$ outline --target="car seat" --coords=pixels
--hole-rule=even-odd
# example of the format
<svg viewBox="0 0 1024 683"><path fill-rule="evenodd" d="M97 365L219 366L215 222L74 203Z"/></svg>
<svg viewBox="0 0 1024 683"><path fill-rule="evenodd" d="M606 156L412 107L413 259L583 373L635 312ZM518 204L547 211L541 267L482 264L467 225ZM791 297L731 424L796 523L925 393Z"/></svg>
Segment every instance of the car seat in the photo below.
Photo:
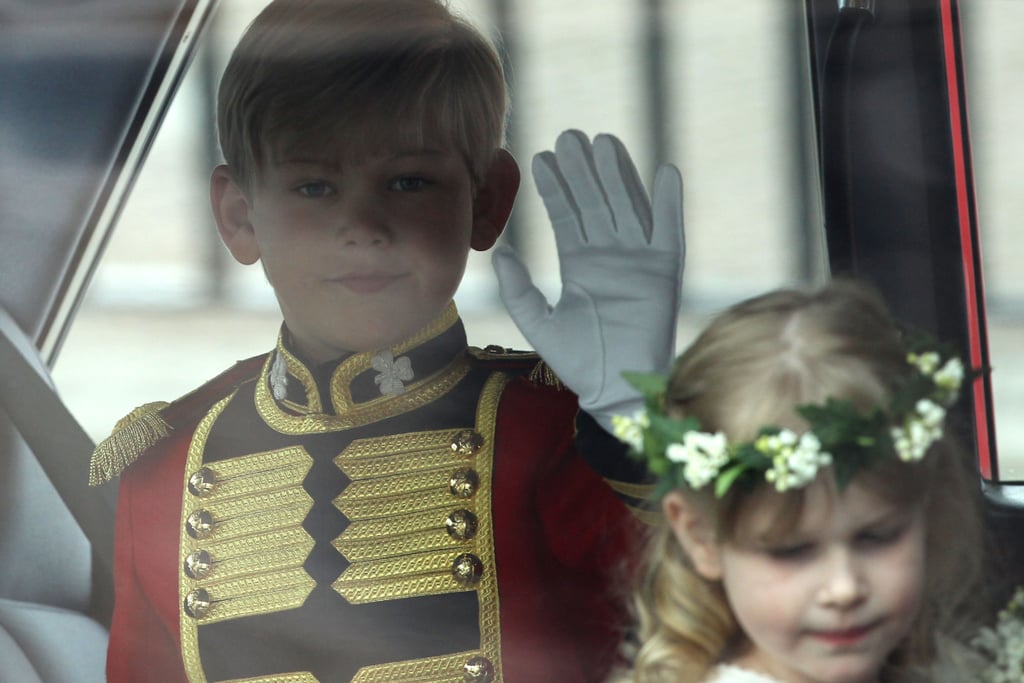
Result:
<svg viewBox="0 0 1024 683"><path fill-rule="evenodd" d="M10 315L0 307L0 683L102 683L104 674L110 607L113 510L114 487L87 489L88 464L93 444L57 396L48 371L37 352Z"/></svg>

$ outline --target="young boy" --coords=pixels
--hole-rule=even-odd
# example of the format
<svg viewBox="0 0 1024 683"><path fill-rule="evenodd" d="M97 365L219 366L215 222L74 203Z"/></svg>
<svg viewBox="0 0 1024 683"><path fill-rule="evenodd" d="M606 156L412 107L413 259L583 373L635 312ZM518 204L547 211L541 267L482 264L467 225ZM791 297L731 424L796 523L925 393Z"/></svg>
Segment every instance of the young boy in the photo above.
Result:
<svg viewBox="0 0 1024 683"><path fill-rule="evenodd" d="M273 351L237 365L181 399L141 407L124 419L93 456L94 483L121 476L116 529L116 599L108 660L110 683L159 681L284 682L600 681L612 662L623 612L611 583L639 529L628 509L579 455L581 450L609 478L623 453L534 355L468 347L453 298L471 249L488 250L501 234L518 188L518 166L502 146L507 97L500 61L489 43L435 0L276 0L253 22L235 50L221 82L217 119L226 163L212 172L211 200L220 235L236 261L261 264L283 310L283 326ZM573 133L560 138L561 152L545 166L558 178L549 211L579 179L597 182L586 160L608 146ZM502 288L536 305L525 274L507 254ZM600 196L603 207L648 200L624 195L635 175L619 191ZM601 166L632 167L624 150L616 146ZM590 404L598 421L608 392L597 390ZM565 327L564 316L551 315L550 330Z"/></svg>

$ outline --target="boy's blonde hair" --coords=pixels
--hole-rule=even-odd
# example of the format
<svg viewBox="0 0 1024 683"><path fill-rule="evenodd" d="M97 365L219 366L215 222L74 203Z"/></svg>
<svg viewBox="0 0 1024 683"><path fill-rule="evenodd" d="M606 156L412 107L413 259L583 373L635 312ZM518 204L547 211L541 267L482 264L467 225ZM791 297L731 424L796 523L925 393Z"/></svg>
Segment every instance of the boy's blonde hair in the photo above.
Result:
<svg viewBox="0 0 1024 683"><path fill-rule="evenodd" d="M752 440L762 426L775 425L803 432L807 425L793 409L799 404L822 403L829 397L850 401L864 412L886 401L898 378L909 372L900 332L879 295L871 287L852 281L836 281L815 291L780 290L740 303L718 316L676 362L666 396L667 409L674 417L696 416L706 432L723 431L731 441ZM922 462L906 463L890 457L859 473L855 481L891 502L906 506L923 502L926 518L926 575L922 607L909 636L891 654L882 680L899 682L903 671L932 662L937 632L950 635L961 624L981 578L984 553L979 484L965 453L956 447L948 434L934 444ZM728 652L745 644L719 582L708 582L697 573L667 524L653 532L635 596L641 646L635 660L634 679L637 683L697 683ZM682 491L708 517L719 543L733 540L743 524L745 508L755 496L735 485L720 501L707 491ZM804 498L802 489L787 493L772 530L781 537L798 523Z"/></svg>
<svg viewBox="0 0 1024 683"><path fill-rule="evenodd" d="M470 24L450 12L440 0L275 0L254 19L234 50L222 78L217 101L217 124L222 151L236 181L247 190L258 180L262 168L284 149L316 155L339 141L347 154L357 158L384 145L455 148L464 158L478 184L503 143L509 101L501 61L493 45Z"/></svg>

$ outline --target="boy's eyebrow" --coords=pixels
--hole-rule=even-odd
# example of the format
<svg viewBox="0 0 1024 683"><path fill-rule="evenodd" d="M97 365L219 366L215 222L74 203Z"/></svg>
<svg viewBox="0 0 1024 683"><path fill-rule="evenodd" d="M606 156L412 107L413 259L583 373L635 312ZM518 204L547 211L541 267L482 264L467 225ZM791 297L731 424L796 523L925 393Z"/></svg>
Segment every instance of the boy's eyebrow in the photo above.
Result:
<svg viewBox="0 0 1024 683"><path fill-rule="evenodd" d="M444 150L440 148L416 148L412 149L397 150L391 153L380 156L383 161L396 161L408 158L417 158L421 157L432 158L438 158L455 156L452 152Z"/></svg>
<svg viewBox="0 0 1024 683"><path fill-rule="evenodd" d="M275 159L273 163L277 165L314 165L335 168L339 168L344 164L326 157L300 155L286 156ZM439 148L418 148L400 150L382 155L380 158L386 161L392 161L412 157L443 157L452 156L452 153Z"/></svg>
<svg viewBox="0 0 1024 683"><path fill-rule="evenodd" d="M326 159L301 157L289 157L287 158L275 159L273 163L278 166L291 165L300 165L323 166L337 167L340 165L335 162L330 161Z"/></svg>

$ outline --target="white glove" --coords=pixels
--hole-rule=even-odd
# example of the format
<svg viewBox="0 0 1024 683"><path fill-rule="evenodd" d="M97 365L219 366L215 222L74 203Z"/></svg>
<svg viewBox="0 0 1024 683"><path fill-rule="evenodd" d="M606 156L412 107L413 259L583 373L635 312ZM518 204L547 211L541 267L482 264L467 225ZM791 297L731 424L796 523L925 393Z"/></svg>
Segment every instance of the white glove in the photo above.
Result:
<svg viewBox="0 0 1024 683"><path fill-rule="evenodd" d="M656 173L652 204L625 147L616 137L601 133L591 144L586 135L573 129L559 135L554 152L545 151L534 156L532 170L536 186L543 200L554 230L562 281L561 297L553 309L532 282L527 268L508 246L497 247L492 256L501 298L522 334L565 384L578 395L580 406L612 433L611 416L632 415L643 406L642 396L621 377L622 370L668 374L674 358L676 326L685 254L682 206L682 179L677 167L666 163Z"/></svg>

